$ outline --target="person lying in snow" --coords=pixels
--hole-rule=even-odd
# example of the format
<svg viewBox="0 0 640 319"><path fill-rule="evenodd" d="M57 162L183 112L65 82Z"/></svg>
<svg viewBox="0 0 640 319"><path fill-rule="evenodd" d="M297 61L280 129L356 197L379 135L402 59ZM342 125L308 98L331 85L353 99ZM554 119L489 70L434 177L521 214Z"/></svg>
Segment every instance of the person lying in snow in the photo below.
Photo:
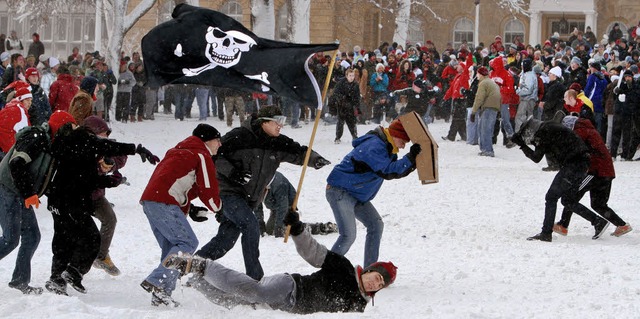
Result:
<svg viewBox="0 0 640 319"><path fill-rule="evenodd" d="M291 210L284 219L285 225L291 225L291 234L299 254L310 264L321 269L309 275L303 275L295 273L284 273L265 277L258 281L242 273L225 267L215 261L195 256L174 254L168 256L162 263L166 268L179 270L183 276L188 273L195 274L193 287L198 289L214 302L227 306L239 304L267 304L272 308L293 313L305 314L317 312L363 312L369 300L380 290L387 287L395 281L397 268L392 262L377 262L365 268L355 266L346 258L329 250L314 240L309 231L301 221L297 212Z"/></svg>

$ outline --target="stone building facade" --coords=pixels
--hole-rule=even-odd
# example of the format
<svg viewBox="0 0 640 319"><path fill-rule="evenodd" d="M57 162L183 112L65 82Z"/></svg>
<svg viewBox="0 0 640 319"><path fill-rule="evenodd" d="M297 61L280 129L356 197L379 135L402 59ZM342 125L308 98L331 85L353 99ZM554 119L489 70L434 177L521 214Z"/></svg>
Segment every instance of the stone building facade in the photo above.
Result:
<svg viewBox="0 0 640 319"><path fill-rule="evenodd" d="M441 52L449 41L456 46L464 40L474 44L476 12L475 2L479 2L479 19L477 40L487 45L491 43L496 35L503 36L504 42L509 43L517 36L522 38L525 43L540 44L555 31L561 31L565 35L576 27L582 29L589 25L599 38L610 30L614 23L619 23L625 34L627 29L636 25L640 19L640 0L528 0L530 15L514 14L498 6L497 0L425 0L430 6L432 12L419 5L413 5L408 39L410 43L433 41ZM352 50L354 44L369 49L377 48L384 41L391 43L395 26L395 19L390 9L394 5L393 0L312 0L311 4L310 23L310 43L323 43L340 40L342 51ZM46 28L39 27L39 22L26 19L19 20L16 14L9 11L5 1L0 1L0 32L8 34L10 30L19 30L26 47L30 41L30 35L34 32L39 32L48 52L59 57L65 57L75 45L83 52L95 50L95 9L89 4L66 13L59 13L51 17ZM124 52L139 50L139 39L153 26L169 19L174 5L174 0L158 0L157 4L143 16L127 34L123 48ZM187 0L186 2L224 12L241 22L250 29L253 27L250 6L251 0ZM286 41L288 32L287 22L290 16L291 0L275 0L275 39ZM130 7L134 7L139 1L131 0ZM106 38L106 25L103 29L103 38Z"/></svg>

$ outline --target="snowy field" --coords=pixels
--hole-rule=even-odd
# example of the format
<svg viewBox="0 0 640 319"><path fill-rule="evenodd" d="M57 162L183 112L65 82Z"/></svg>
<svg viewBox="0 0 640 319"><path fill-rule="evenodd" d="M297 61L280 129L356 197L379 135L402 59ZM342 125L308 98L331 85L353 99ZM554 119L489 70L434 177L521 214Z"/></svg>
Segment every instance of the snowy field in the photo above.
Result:
<svg viewBox="0 0 640 319"><path fill-rule="evenodd" d="M369 305L363 314L312 314L304 318L636 318L640 315L640 275L639 271L640 221L638 200L640 175L640 162L615 162L617 177L614 181L610 205L624 219L639 230L618 238L607 235L592 241L593 228L579 217L574 217L568 237L554 236L553 243L529 242L524 239L539 232L542 225L545 193L555 173L541 172L544 163L534 164L518 148L507 149L500 145L495 148L496 158L477 157L479 149L460 142L445 142L439 139L448 131L449 124L439 121L429 127L439 142L440 183L422 186L415 173L404 179L385 182L374 203L386 222L379 258L393 261L398 267L398 277L393 285L377 294L374 306ZM84 296L69 287L69 297L55 295L47 292L39 296L26 296L6 285L10 280L17 250L0 262L0 318L296 318L300 316L263 308L237 307L230 310L212 304L196 291L185 287L178 287L172 296L183 305L179 308L154 307L150 305L151 296L138 285L158 263L160 251L138 201L154 167L132 156L122 171L132 185L107 191L107 198L113 202L119 220L110 255L123 274L112 278L101 270L93 269L82 281L89 292ZM165 115L156 115L157 120L131 124L114 123L112 136L119 141L140 143L162 157L167 150L186 137L198 123L194 118L180 123ZM325 197L325 181L332 167L319 170L308 169L298 207L303 221L333 221L333 216ZM261 261L266 275L283 272L311 273L315 270L298 256L292 242L284 244L281 239L263 237L261 241ZM42 205L37 211L43 238L33 260L32 285L43 287L49 276L51 261L52 217ZM313 148L336 165L351 148L348 132L339 146L333 143L335 126L320 125ZM205 223L192 223L202 246L216 233L218 225L213 217ZM234 269L244 271L240 243L219 262ZM358 223L359 236L347 256L355 264L363 261L364 228ZM312 132L312 123L300 129L283 128L283 133L306 145ZM296 185L302 168L284 163L279 170ZM330 248L338 234L316 237L321 242ZM229 131L224 122L211 118L207 121L224 133ZM357 126L362 135L374 126Z"/></svg>

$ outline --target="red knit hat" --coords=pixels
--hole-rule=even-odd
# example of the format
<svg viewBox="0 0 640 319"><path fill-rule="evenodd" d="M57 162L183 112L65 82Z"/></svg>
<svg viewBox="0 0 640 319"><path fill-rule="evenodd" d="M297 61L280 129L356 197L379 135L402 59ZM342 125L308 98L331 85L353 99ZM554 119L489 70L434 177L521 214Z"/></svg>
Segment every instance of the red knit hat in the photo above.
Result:
<svg viewBox="0 0 640 319"><path fill-rule="evenodd" d="M64 111L58 110L53 113L50 118L48 122L49 126L51 130L51 137L55 136L57 132L64 124L71 123L76 124L76 123L73 117L68 113Z"/></svg>
<svg viewBox="0 0 640 319"><path fill-rule="evenodd" d="M373 271L377 272L381 274L384 280L384 284L383 288L387 287L395 281L397 271L397 267L391 262L376 262L363 269L362 274Z"/></svg>
<svg viewBox="0 0 640 319"><path fill-rule="evenodd" d="M580 92L582 91L582 88L580 84L576 82L575 82L571 84L569 88L570 89L574 90L579 93Z"/></svg>
<svg viewBox="0 0 640 319"><path fill-rule="evenodd" d="M16 90L15 98L19 99L18 100L18 101L22 101L26 99L33 98L32 94L30 89L25 87L21 87Z"/></svg>
<svg viewBox="0 0 640 319"><path fill-rule="evenodd" d="M483 66L483 67L478 68L477 73L482 75L484 76L488 76L489 72L487 68Z"/></svg>
<svg viewBox="0 0 640 319"><path fill-rule="evenodd" d="M394 119L391 123L388 129L389 133L392 137L395 137L401 139L405 141L410 141L410 139L403 126L399 119Z"/></svg>
<svg viewBox="0 0 640 319"><path fill-rule="evenodd" d="M39 73L37 69L32 67L31 68L27 68L25 72L25 76L28 77L32 75L40 76L39 75Z"/></svg>

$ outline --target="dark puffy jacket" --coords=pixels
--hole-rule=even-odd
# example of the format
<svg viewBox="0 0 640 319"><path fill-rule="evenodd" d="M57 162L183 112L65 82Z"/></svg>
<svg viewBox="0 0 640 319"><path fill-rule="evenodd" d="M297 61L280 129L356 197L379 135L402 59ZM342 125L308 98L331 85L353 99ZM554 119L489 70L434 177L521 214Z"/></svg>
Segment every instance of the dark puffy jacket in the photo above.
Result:
<svg viewBox="0 0 640 319"><path fill-rule="evenodd" d="M608 83L608 82L604 75L600 71L592 74L588 77L586 86L584 90L585 95L593 102L594 112L599 113L603 113L604 111L603 95Z"/></svg>
<svg viewBox="0 0 640 319"><path fill-rule="evenodd" d="M31 90L33 98L31 106L29 110L29 114L31 125L35 126L39 126L44 123L48 121L52 113L51 108L49 104L48 98L45 94L43 90L39 85L31 84Z"/></svg>
<svg viewBox="0 0 640 319"><path fill-rule="evenodd" d="M599 177L606 177L615 178L615 171L612 158L602 138L591 122L589 120L582 118L578 118L573 129L576 134L583 140L589 150L590 160L589 174Z"/></svg>
<svg viewBox="0 0 640 319"><path fill-rule="evenodd" d="M245 196L251 208L255 208L262 200L266 187L272 179L281 162L286 162L302 166L308 146L302 146L290 138L284 135L273 137L266 134L262 129L255 113L240 126L230 131L221 138L222 145L218 151L217 158L215 162L220 191L220 195L231 194ZM242 185L233 178L235 174L248 173L252 175L248 183ZM312 150L308 165L312 168L321 156Z"/></svg>
<svg viewBox="0 0 640 319"><path fill-rule="evenodd" d="M533 142L536 150L531 150L527 144L521 147L526 156L537 163L547 154L557 159L560 167L561 168L573 163L583 162L588 165L589 161L589 152L585 144L580 137L570 129L559 123L551 122L543 122L534 135Z"/></svg>
<svg viewBox="0 0 640 319"><path fill-rule="evenodd" d="M562 111L564 107L564 95L566 88L560 80L550 81L544 95L543 102L544 102L543 111L543 120L551 120L555 115L558 111Z"/></svg>
<svg viewBox="0 0 640 319"><path fill-rule="evenodd" d="M333 94L330 99L330 112L332 107L335 107L335 114L342 118L351 117L355 117L355 113L356 108L359 108L360 102L360 94L359 85L354 81L350 82L344 77L336 86Z"/></svg>
<svg viewBox="0 0 640 319"><path fill-rule="evenodd" d="M96 189L104 186L104 180L100 178L96 165L100 156L135 155L135 144L124 144L97 137L83 127L72 129L71 124L65 124L58 131L54 138L51 148L57 167L57 171L48 193L48 205L51 210L55 209L70 214L92 214L94 210L91 194Z"/></svg>

